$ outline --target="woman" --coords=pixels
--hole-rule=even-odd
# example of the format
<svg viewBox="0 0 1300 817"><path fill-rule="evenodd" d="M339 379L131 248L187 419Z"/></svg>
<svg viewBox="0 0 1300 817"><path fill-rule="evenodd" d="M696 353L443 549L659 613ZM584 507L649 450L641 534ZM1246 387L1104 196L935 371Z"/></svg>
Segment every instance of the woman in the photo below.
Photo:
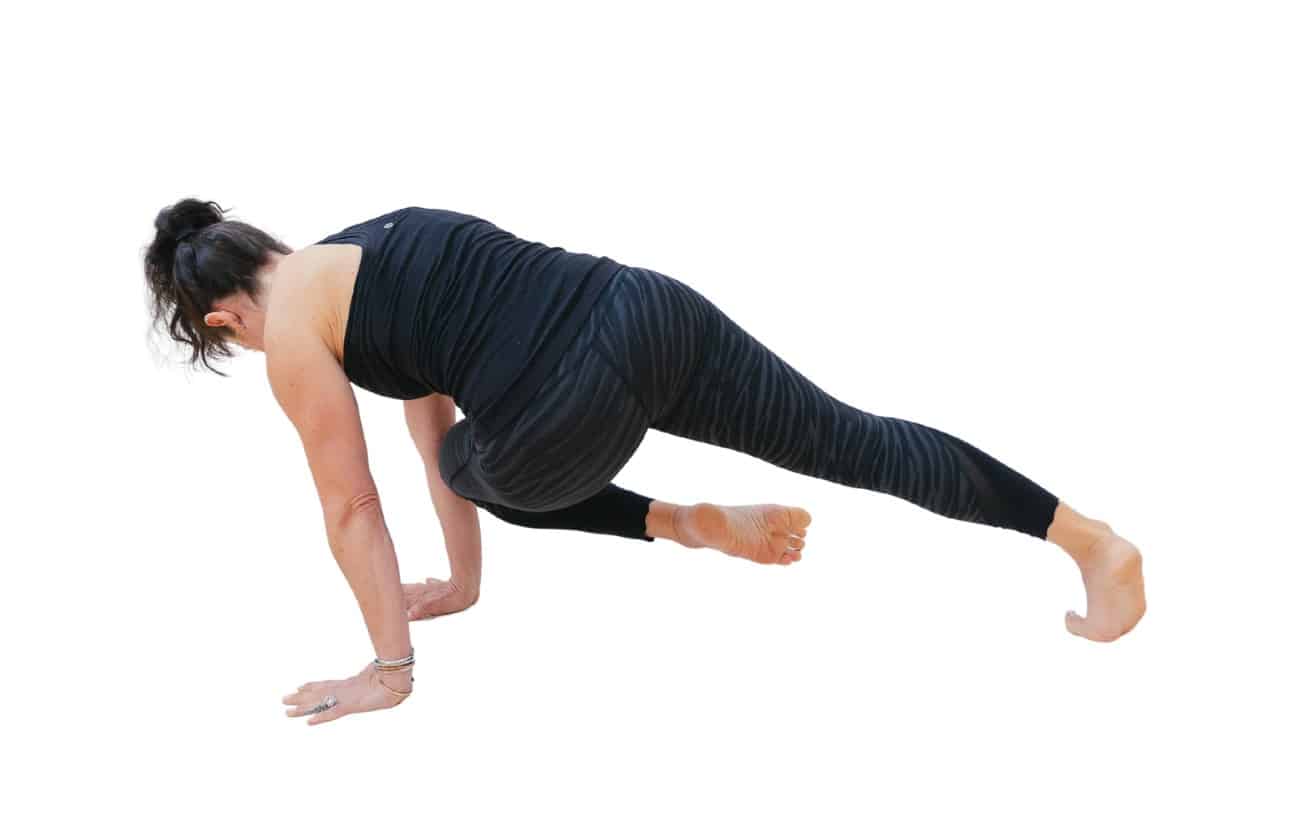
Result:
<svg viewBox="0 0 1300 817"><path fill-rule="evenodd" d="M895 496L950 518L1015 530L1060 545L1081 569L1087 595L1087 617L1066 614L1070 633L1105 642L1130 631L1145 611L1140 554L1105 523L1083 516L1038 485L963 440L919 423L865 413L830 396L747 333L702 295L669 275L519 238L484 219L446 210L407 206L345 228L297 251L251 225L228 219L216 203L184 199L160 211L145 262L154 321L191 349L191 363L232 355L231 344L263 352L273 393L300 436L323 509L330 547L356 598L378 656L354 678L306 684L284 699L290 716L312 715L311 724L400 703L413 689L409 620L463 611L478 598L481 564L477 506L519 526L580 530L646 540L664 538L769 564L789 565L800 560L811 515L803 508L772 504L726 507L710 503L674 505L611 484L650 428L733 449L799 473ZM404 402L408 430L423 459L449 556L451 579L403 585L371 474L352 384Z"/></svg>

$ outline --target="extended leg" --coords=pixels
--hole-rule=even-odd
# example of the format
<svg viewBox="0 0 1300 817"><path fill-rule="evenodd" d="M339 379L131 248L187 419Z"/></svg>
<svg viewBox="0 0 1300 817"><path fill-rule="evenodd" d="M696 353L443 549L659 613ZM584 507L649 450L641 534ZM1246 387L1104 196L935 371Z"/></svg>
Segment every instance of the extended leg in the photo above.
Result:
<svg viewBox="0 0 1300 817"><path fill-rule="evenodd" d="M650 428L742 452L789 470L841 484L891 494L938 514L965 521L1014 529L1044 539L1058 503L1058 497L966 441L921 423L868 413L832 397L734 322L704 296L671 277L638 267L623 272L630 277L614 299L597 344L629 381L650 418Z"/></svg>
<svg viewBox="0 0 1300 817"><path fill-rule="evenodd" d="M889 494L941 515L964 521L1011 529L1062 545L1080 566L1089 595L1090 617L1066 619L1072 632L1105 641L1131 629L1145 609L1137 550L1102 522L1081 516L1046 489L963 439L917 422L871 414L832 397L745 331L700 293L667 275L632 267L629 282L614 301L596 343L628 381L649 415L654 429L736 450L789 470L842 484Z"/></svg>

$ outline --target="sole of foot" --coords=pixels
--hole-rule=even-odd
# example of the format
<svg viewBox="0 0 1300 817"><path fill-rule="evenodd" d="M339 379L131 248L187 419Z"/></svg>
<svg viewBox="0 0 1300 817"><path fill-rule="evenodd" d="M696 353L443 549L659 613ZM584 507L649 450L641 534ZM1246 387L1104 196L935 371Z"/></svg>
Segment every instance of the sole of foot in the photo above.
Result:
<svg viewBox="0 0 1300 817"><path fill-rule="evenodd" d="M1086 617L1069 610L1065 617L1065 626L1070 633L1093 641L1111 642L1131 631L1145 614L1146 606L1141 554L1133 544L1105 526L1094 542L1075 558L1084 582L1087 602Z"/></svg>
<svg viewBox="0 0 1300 817"><path fill-rule="evenodd" d="M674 515L674 526L678 534L677 541L689 547L709 547L730 555L764 564L789 565L801 560L807 529L812 520L811 514L803 508L773 504L762 504L743 506L720 506L710 502L678 507Z"/></svg>

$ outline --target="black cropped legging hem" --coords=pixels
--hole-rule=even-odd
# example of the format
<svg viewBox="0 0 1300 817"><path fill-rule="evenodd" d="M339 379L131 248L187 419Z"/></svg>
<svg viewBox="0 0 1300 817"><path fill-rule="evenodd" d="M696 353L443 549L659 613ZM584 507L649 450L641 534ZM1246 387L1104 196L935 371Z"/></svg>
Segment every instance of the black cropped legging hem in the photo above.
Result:
<svg viewBox="0 0 1300 817"><path fill-rule="evenodd" d="M440 473L452 490L506 521L530 527L574 529L644 539L649 499L611 484L650 428L735 450L792 471L845 485L893 495L940 515L1045 538L1059 500L1054 495L966 441L920 423L868 413L832 397L745 331L703 295L673 277L644 268L624 267L600 297L590 318L544 383L520 411L495 434L476 433L473 416L458 421L447 434L439 456Z"/></svg>
<svg viewBox="0 0 1300 817"><path fill-rule="evenodd" d="M528 511L482 500L472 500L480 507L506 522L530 528L575 530L649 541L654 541L654 537L647 535L646 521L652 499L612 484L605 486L593 496L570 506L550 511Z"/></svg>

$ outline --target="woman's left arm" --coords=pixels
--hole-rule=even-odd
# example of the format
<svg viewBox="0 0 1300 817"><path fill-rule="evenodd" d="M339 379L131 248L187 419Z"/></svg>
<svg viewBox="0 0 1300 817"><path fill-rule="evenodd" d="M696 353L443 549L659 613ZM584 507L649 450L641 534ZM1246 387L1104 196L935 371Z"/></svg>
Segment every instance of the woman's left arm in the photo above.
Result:
<svg viewBox="0 0 1300 817"><path fill-rule="evenodd" d="M317 332L300 323L296 326L267 327L266 366L273 394L299 433L322 507L329 546L358 603L378 658L392 660L411 655L411 642L397 560L370 470L356 399L346 375ZM344 681L309 683L283 700L296 706L288 715L308 714L314 704L333 694L338 704L314 716L308 723L318 723L352 713L393 706L410 690L410 671L377 673L371 664L356 677Z"/></svg>

